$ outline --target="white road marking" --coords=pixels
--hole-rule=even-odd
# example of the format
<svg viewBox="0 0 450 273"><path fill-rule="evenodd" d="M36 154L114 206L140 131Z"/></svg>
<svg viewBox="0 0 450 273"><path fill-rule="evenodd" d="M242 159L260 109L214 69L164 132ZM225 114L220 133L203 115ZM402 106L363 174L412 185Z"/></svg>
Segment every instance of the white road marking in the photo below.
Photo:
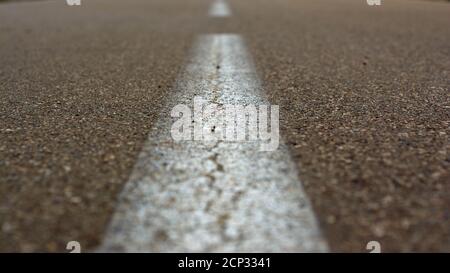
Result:
<svg viewBox="0 0 450 273"><path fill-rule="evenodd" d="M117 209L99 251L113 252L117 251L136 252L324 252L328 250L316 222L310 203L303 190L294 164L285 145L281 142L278 150L271 152L259 152L260 142L228 142L218 141L211 143L188 141L174 143L169 132L173 121L170 115L171 107L181 103L192 106L194 96L201 96L208 101L218 103L268 105L252 62L241 37L233 34L211 34L200 36L185 71L181 74L157 125L150 134L147 142L121 195Z"/></svg>
<svg viewBox="0 0 450 273"><path fill-rule="evenodd" d="M229 7L229 6L225 0L214 0L214 1L211 6L209 12L209 16L214 17L227 17L231 16L231 10Z"/></svg>

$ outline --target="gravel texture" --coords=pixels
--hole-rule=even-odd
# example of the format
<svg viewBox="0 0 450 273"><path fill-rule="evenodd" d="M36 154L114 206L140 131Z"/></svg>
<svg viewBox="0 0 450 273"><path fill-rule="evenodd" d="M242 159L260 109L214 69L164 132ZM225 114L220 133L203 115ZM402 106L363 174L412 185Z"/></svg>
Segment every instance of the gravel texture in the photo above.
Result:
<svg viewBox="0 0 450 273"><path fill-rule="evenodd" d="M450 251L450 92L450 28L450 4L416 1L384 1L381 7L370 7L357 1L304 1L282 0L275 4L269 0L254 1L232 1L232 6L241 25L272 103L280 105L280 115L284 136L298 164L300 175L326 235L332 251L364 251L367 241L379 240L383 251ZM229 28L238 27L230 23Z"/></svg>
<svg viewBox="0 0 450 273"><path fill-rule="evenodd" d="M198 29L194 17L203 15L207 7L200 1L189 1L189 4L176 1L128 1L125 6L122 1L85 1L81 7L69 7L62 2L40 2L0 5L0 97L0 226L0 251L64 251L67 241L79 240L83 250L97 245L114 209L117 196L127 179L149 131L158 114L161 102L170 89L194 38L194 29Z"/></svg>
<svg viewBox="0 0 450 273"><path fill-rule="evenodd" d="M387 0L379 7L368 7L364 1L295 0L230 0L233 17L210 20L206 17L210 1L194 0L113 1L93 0L83 2L82 7L68 7L64 2L50 1L0 4L0 159L0 251L64 251L67 241L78 240L86 250L98 245L114 210L117 197L128 177L146 138L196 37L203 33L237 33L244 37L270 101L280 106L282 134L298 167L300 176L332 251L364 251L367 241L379 240L383 251L450 251L450 128L449 70L450 66L450 4L442 2Z"/></svg>

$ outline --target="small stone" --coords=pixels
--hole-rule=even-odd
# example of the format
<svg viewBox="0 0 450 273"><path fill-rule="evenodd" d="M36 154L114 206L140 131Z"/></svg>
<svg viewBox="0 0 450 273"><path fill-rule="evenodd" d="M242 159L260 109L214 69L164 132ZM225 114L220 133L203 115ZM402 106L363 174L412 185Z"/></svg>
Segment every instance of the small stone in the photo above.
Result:
<svg viewBox="0 0 450 273"><path fill-rule="evenodd" d="M74 198L73 196L70 200L71 202L77 204L81 202L81 198L76 196Z"/></svg>
<svg viewBox="0 0 450 273"><path fill-rule="evenodd" d="M13 226L10 223L6 222L2 225L2 232L3 232L7 233L12 231L13 230Z"/></svg>
<svg viewBox="0 0 450 273"><path fill-rule="evenodd" d="M327 218L327 222L330 224L334 224L336 221L336 219L334 215L329 215Z"/></svg>
<svg viewBox="0 0 450 273"><path fill-rule="evenodd" d="M383 227L380 225L375 225L372 230L375 236L378 237L383 237L385 235L385 231Z"/></svg>

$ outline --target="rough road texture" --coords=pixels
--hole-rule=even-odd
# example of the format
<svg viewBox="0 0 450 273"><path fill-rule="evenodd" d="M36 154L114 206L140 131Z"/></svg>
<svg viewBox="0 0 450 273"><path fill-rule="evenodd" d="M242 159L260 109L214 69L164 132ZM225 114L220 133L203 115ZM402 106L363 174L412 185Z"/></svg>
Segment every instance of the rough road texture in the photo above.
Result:
<svg viewBox="0 0 450 273"><path fill-rule="evenodd" d="M61 1L39 1L31 3L10 3L0 4L0 114L0 251L65 251L66 242L77 239L84 249L97 245L114 209L117 195L128 178L137 156L159 111L160 103L171 88L188 51L192 46L194 29L198 29L197 22L192 22L192 18L202 16L208 7L196 1L189 1L189 6L177 1L102 1L85 1L81 7L68 7ZM177 8L183 8L185 12L180 14Z"/></svg>
<svg viewBox="0 0 450 273"><path fill-rule="evenodd" d="M79 240L85 249L98 246L114 210L115 202L156 119L160 108L186 58L195 36L204 33L237 33L243 36L254 59L270 102L279 105L284 137L299 168L299 175L310 198L332 251L363 251L367 241L379 239L385 251L450 251L449 103L450 6L445 2L389 0L379 7L368 7L363 1L341 0L282 0L276 1L262 0L230 1L233 17L226 19L207 19L210 1L194 0L113 1L91 0L76 8L66 6L63 1L0 3L0 157L0 251L63 251L68 240Z"/></svg>
<svg viewBox="0 0 450 273"><path fill-rule="evenodd" d="M174 143L170 131L173 121L169 112L174 105L183 104L193 109L193 98L201 95L206 104L214 103L218 105L268 105L260 86L252 62L241 37L232 34L202 35L195 44L190 63L182 74L165 109L161 113L161 119L153 129L122 196L116 213L99 251L158 252L324 252L327 247L320 234L308 200L304 194L297 172L283 143L276 151L260 151L262 140L243 142L227 141L219 137L226 131L220 120L221 110L210 115L205 115L201 126L197 118L194 123L211 132L216 139L205 142L188 140ZM193 120L191 116L187 121L189 126Z"/></svg>
<svg viewBox="0 0 450 273"><path fill-rule="evenodd" d="M299 167L300 175L332 249L336 251L364 251L367 241L380 240L383 251L450 251L450 67L450 6L446 3L435 3L416 1L384 1L381 7L369 8L356 1L301 1L281 0L275 5L270 1L249 1L232 1L239 23L246 26L244 33L272 103L279 104L284 133Z"/></svg>

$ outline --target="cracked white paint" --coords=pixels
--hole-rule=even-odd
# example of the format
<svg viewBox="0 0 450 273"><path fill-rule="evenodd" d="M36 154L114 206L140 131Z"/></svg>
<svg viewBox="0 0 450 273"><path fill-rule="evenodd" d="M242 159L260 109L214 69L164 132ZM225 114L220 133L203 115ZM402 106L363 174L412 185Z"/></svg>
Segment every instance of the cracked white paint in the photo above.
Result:
<svg viewBox="0 0 450 273"><path fill-rule="evenodd" d="M180 76L167 105L141 153L129 181L121 195L117 209L99 251L156 252L320 252L327 251L327 245L322 238L309 202L298 179L297 172L285 145L281 143L280 148L272 152L259 152L259 142L231 142L213 141L206 143L195 141L185 141L176 143L171 139L170 130L173 121L170 115L170 109L180 103L191 105L194 97L199 95L211 102L221 104L268 104L249 56L240 36L231 34L202 35L198 40L186 69Z"/></svg>

